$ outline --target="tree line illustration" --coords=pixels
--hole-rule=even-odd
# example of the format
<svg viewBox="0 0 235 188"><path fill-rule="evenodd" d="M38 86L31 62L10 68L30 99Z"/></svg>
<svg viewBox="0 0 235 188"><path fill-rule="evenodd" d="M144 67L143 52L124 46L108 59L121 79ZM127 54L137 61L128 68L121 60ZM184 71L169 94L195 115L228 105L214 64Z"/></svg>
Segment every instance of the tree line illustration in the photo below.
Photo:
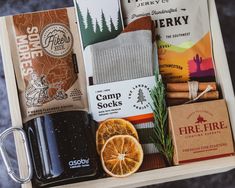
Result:
<svg viewBox="0 0 235 188"><path fill-rule="evenodd" d="M109 20L107 20L103 11L102 9L101 12L101 26L96 18L95 23L94 22L91 16L89 9L87 9L86 16L86 23L85 25L85 20L80 9L79 5L77 5L78 16L80 28L81 35L83 42L83 47L84 49L89 45L114 38L121 33L123 29L122 24L122 20L120 10L117 12L118 16L118 17L116 28L112 19L111 16Z"/></svg>

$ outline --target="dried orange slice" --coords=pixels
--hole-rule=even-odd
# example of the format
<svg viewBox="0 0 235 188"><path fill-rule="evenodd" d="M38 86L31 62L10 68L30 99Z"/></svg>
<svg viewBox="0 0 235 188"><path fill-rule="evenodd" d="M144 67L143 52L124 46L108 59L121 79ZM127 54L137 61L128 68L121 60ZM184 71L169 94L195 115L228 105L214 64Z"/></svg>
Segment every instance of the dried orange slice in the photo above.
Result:
<svg viewBox="0 0 235 188"><path fill-rule="evenodd" d="M100 152L103 146L108 139L113 136L118 135L130 135L134 137L138 140L138 134L134 126L129 122L123 119L108 119L100 124L98 129L96 133L96 145L98 154L100 154Z"/></svg>
<svg viewBox="0 0 235 188"><path fill-rule="evenodd" d="M104 146L103 147L101 153L101 159L103 167L105 171L105 172L114 177L125 177L130 175L134 173L138 170L141 165L143 161L143 151L141 146L137 139L132 136L126 135L117 135L108 139Z"/></svg>

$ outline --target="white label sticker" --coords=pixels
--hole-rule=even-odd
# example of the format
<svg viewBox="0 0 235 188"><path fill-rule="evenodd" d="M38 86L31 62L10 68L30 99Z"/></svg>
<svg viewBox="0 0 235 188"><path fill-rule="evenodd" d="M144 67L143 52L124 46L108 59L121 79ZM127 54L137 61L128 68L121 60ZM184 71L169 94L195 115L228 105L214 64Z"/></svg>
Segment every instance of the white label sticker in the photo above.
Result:
<svg viewBox="0 0 235 188"><path fill-rule="evenodd" d="M155 84L155 77L154 76L148 77L143 78L124 81L110 83L98 85L88 86L88 92L91 112L95 121L103 121L109 118L124 118L142 115L148 114L152 113L151 104L152 106L152 100L150 94L151 90Z"/></svg>

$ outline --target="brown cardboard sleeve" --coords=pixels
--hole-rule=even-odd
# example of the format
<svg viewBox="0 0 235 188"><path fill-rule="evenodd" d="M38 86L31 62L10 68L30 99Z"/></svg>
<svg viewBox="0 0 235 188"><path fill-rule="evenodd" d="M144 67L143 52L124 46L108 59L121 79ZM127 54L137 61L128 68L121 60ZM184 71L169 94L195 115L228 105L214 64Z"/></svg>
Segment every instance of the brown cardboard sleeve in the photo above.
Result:
<svg viewBox="0 0 235 188"><path fill-rule="evenodd" d="M233 139L232 136L230 123L226 104L226 100L216 100L214 101L206 102L183 105L171 107L168 108L169 116L169 124L175 149L174 154L174 164L176 165L190 162L210 159L232 155L233 155L234 151Z"/></svg>

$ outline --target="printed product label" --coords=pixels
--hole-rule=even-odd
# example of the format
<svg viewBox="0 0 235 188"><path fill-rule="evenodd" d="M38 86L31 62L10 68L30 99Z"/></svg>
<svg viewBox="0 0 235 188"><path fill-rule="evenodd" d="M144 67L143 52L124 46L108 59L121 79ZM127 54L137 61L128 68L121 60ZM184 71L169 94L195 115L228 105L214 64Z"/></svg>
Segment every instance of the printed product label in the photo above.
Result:
<svg viewBox="0 0 235 188"><path fill-rule="evenodd" d="M231 130L227 109L226 104L224 100L216 100L214 101L177 106L169 108L169 112L170 128L173 136L173 140L175 148L175 154L174 159L176 164L195 161L202 159L209 159L218 156L226 156L231 155L234 151Z"/></svg>
<svg viewBox="0 0 235 188"><path fill-rule="evenodd" d="M15 34L14 41L12 44L12 48L17 50L17 54L12 54L13 58L20 98L23 119L23 123L29 120L42 115L64 111L79 110L86 110L86 91L84 79L82 77L82 66L83 62L82 58L81 51L77 50L73 53L74 46L73 35L70 29L76 28L75 21L71 21L68 15L67 9L56 10L15 16L12 19L14 27L8 26L9 30L13 30ZM76 38L76 45L79 45L79 40L77 35ZM81 68L80 73L77 74L79 68Z"/></svg>
<svg viewBox="0 0 235 188"><path fill-rule="evenodd" d="M208 10L208 4L207 0L132 0L122 0L122 5L125 23L127 24L143 16L151 16L155 22L156 28L156 36L158 47L159 62L160 66L160 71L164 78L168 82L179 82L191 80L202 81L215 81L215 76L212 53L210 30Z"/></svg>
<svg viewBox="0 0 235 188"><path fill-rule="evenodd" d="M143 78L117 82L91 86L88 87L88 92L90 107L94 120L98 121L103 121L110 117L115 118L125 118L136 117L131 121L134 121L139 118L137 117L144 116L147 114L152 114L152 110L151 106L152 104L152 100L150 94L151 90L155 84L155 76L151 77L147 77Z"/></svg>
<svg viewBox="0 0 235 188"><path fill-rule="evenodd" d="M81 158L82 159L69 161L69 163L68 164L70 169L81 168L89 167L90 165L90 161L89 163L90 159L89 158L85 159Z"/></svg>
<svg viewBox="0 0 235 188"><path fill-rule="evenodd" d="M49 25L42 31L40 39L42 46L42 47L47 54L52 56L53 57L63 57L67 55L71 52L73 45L73 39L72 34L68 27L66 25L58 24L53 24Z"/></svg>

